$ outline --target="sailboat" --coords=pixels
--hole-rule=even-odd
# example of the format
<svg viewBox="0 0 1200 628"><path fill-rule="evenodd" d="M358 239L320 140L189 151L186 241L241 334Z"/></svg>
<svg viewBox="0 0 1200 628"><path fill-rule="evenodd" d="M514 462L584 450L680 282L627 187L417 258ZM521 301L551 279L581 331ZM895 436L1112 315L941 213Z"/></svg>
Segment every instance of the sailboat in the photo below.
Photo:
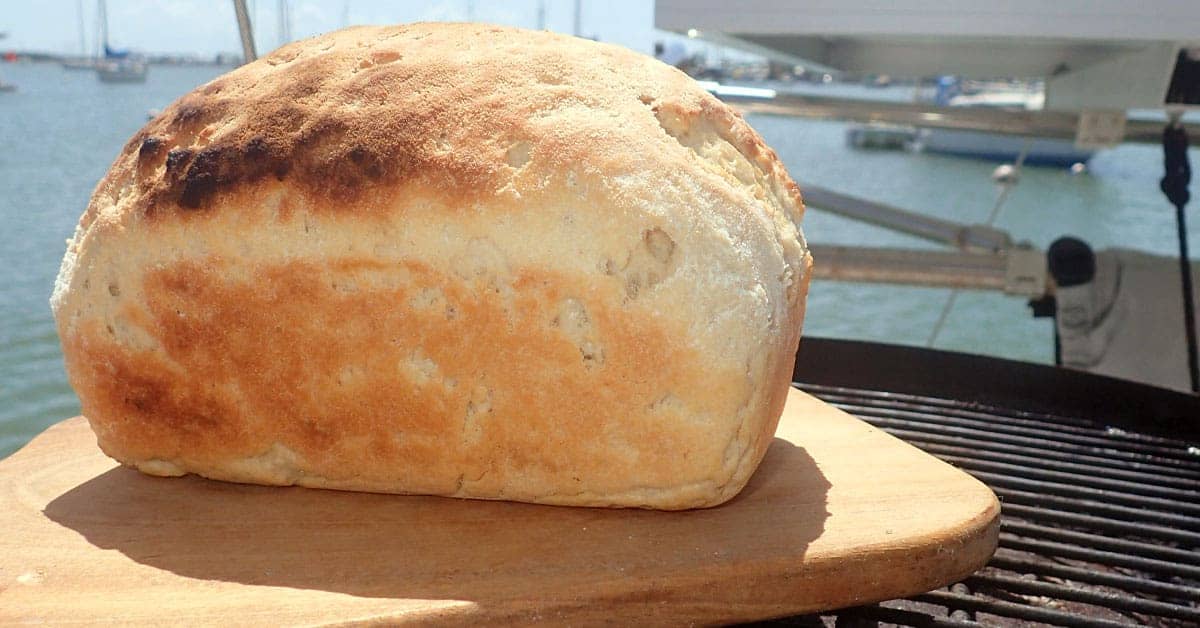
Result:
<svg viewBox="0 0 1200 628"><path fill-rule="evenodd" d="M79 70L91 70L96 68L96 62L93 58L87 57L81 57L79 58L67 59L61 62L61 66L66 70L78 71Z"/></svg>
<svg viewBox="0 0 1200 628"><path fill-rule="evenodd" d="M16 92L16 86L10 83L6 83L1 77L0 80L0 93L11 92ZM0 31L0 39L3 39L8 35L5 33Z"/></svg>
<svg viewBox="0 0 1200 628"><path fill-rule="evenodd" d="M142 60L134 56L127 50L117 50L112 48L109 43L106 4L105 0L99 0L101 34L103 45L104 57L98 60L95 67L99 80L108 83L145 83L147 75L147 64Z"/></svg>
<svg viewBox="0 0 1200 628"><path fill-rule="evenodd" d="M73 58L64 59L60 65L66 70L77 71L95 69L96 63L96 58L88 53L86 42L86 33L83 0L78 0L77 5L77 12L79 32L79 40L80 56Z"/></svg>

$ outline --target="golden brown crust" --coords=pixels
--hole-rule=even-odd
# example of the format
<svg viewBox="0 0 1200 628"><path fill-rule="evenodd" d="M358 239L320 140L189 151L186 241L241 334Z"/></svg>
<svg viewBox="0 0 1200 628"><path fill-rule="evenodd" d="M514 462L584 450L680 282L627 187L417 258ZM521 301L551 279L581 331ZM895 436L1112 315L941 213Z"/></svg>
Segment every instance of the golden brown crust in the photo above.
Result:
<svg viewBox="0 0 1200 628"><path fill-rule="evenodd" d="M618 133L631 150L656 141L659 134L639 108L671 107L682 115L710 119L748 160L777 180L796 210L803 211L799 191L761 138L732 110L695 86L688 77L649 59L614 46L585 45L598 51L589 58L584 43L548 33L466 24L416 24L397 27L358 27L285 46L259 61L216 79L178 100L132 138L101 187L137 186L137 209L142 212L200 210L213 206L217 196L272 178L328 200L329 210L346 209L371 189L395 187L410 179L463 194L503 186L507 179L503 157L528 120L562 111L564 103L623 117L618 128L604 128L605 134ZM557 159L586 157L591 147L564 135L537 138L544 150ZM463 48L468 50L460 56L442 54L447 48ZM527 54L527 60L505 54L506 48Z"/></svg>
<svg viewBox="0 0 1200 628"><path fill-rule="evenodd" d="M68 250L52 301L72 382L107 454L152 474L191 473L238 481L574 504L680 508L713 505L736 495L764 454L782 407L802 319L809 259L797 227L803 208L798 191L772 152L739 116L676 70L620 48L549 34L471 24L355 28L286 46L183 97L131 139L97 190Z"/></svg>

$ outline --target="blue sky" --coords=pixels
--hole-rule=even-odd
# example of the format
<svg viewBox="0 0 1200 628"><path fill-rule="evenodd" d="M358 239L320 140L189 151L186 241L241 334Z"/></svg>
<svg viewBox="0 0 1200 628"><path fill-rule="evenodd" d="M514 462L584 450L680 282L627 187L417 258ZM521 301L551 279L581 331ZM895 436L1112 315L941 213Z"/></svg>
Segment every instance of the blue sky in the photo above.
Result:
<svg viewBox="0 0 1200 628"><path fill-rule="evenodd" d="M147 52L215 54L240 50L231 0L107 0L112 45ZM475 20L533 28L537 26L539 0L515 0L500 2L456 0L291 0L292 34L296 39L339 28L345 20L352 24L379 24L428 20L465 20L471 12ZM79 49L79 8L83 8L89 49L93 45L96 29L96 0L40 0L33 2L6 0L0 14L0 30L8 33L7 39L0 41L0 50L11 49L77 53ZM650 54L655 41L671 38L653 28L653 2L649 0L583 0L582 33ZM248 0L260 54L279 46L278 0ZM547 29L571 33L574 14L574 0L544 0Z"/></svg>

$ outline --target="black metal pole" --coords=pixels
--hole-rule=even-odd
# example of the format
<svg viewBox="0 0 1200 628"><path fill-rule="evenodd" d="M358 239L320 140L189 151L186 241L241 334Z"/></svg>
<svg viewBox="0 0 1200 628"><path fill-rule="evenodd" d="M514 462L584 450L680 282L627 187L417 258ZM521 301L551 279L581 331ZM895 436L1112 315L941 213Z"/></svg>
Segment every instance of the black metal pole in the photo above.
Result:
<svg viewBox="0 0 1200 628"><path fill-rule="evenodd" d="M1163 139L1165 171L1160 187L1176 209L1176 216L1185 329L1191 389L1193 393L1200 392L1200 366L1197 355L1197 341L1193 287L1186 226L1185 207L1190 198L1188 187L1191 174L1187 153L1188 141L1186 130L1176 118L1164 128Z"/></svg>
<svg viewBox="0 0 1200 628"><path fill-rule="evenodd" d="M1179 259L1182 282L1184 318L1188 353L1188 363L1191 387L1192 392L1200 392L1200 368L1198 364L1197 335L1195 323L1195 315L1194 296L1186 226L1185 210L1183 205L1178 205L1176 209L1176 215L1180 255Z"/></svg>

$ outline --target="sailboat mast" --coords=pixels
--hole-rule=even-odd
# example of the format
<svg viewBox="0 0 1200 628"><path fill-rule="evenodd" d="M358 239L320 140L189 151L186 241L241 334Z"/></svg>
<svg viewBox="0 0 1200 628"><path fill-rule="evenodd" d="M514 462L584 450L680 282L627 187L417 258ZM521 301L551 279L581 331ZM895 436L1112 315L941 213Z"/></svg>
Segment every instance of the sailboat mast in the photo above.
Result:
<svg viewBox="0 0 1200 628"><path fill-rule="evenodd" d="M107 21L106 0L98 0L99 22L102 47L102 56L107 56L109 48L108 27Z"/></svg>
<svg viewBox="0 0 1200 628"><path fill-rule="evenodd" d="M86 57L88 54L86 43L86 37L85 18L83 0L77 0L77 12L79 32L79 49L80 55Z"/></svg>
<svg viewBox="0 0 1200 628"><path fill-rule="evenodd" d="M287 0L278 0L278 26L279 46L285 45L291 41L291 21L289 4Z"/></svg>

